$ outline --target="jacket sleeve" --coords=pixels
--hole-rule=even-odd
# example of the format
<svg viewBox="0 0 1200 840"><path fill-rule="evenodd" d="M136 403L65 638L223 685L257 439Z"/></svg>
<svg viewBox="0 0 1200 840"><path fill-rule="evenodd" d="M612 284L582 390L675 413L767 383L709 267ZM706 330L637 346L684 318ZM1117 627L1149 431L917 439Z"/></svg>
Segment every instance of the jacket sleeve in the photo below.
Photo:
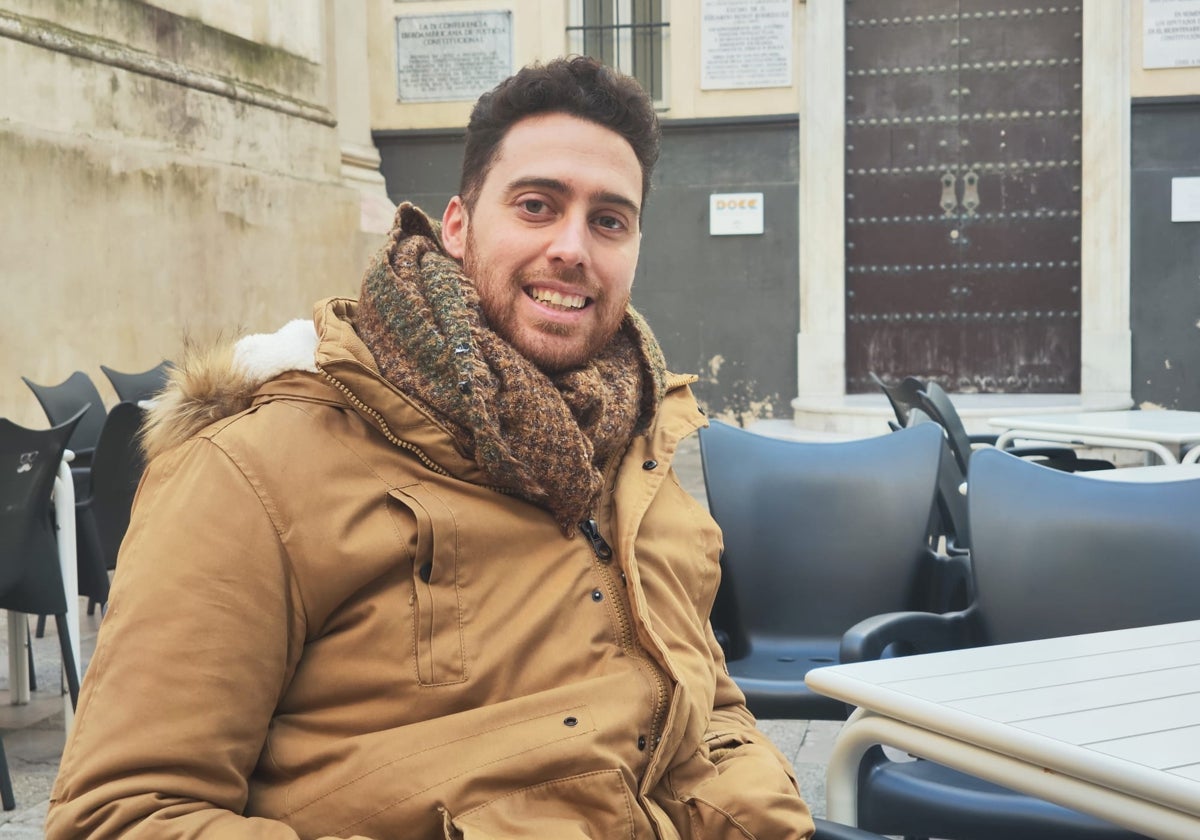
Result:
<svg viewBox="0 0 1200 840"><path fill-rule="evenodd" d="M304 643L303 611L269 507L236 463L212 441L199 437L154 460L140 488L112 590L51 799L45 835L52 840L71 838L196 838L296 840L297 834L283 823L241 816L248 800L248 780L258 762L273 713Z"/></svg>
<svg viewBox="0 0 1200 840"><path fill-rule="evenodd" d="M716 766L719 775L695 798L743 825L755 827L754 835L799 840L810 837L815 830L810 812L800 795L797 779L789 761L757 727L755 719L746 706L744 696L725 668L723 653L709 626L708 642L717 666L717 681L714 705L706 738L710 759Z"/></svg>

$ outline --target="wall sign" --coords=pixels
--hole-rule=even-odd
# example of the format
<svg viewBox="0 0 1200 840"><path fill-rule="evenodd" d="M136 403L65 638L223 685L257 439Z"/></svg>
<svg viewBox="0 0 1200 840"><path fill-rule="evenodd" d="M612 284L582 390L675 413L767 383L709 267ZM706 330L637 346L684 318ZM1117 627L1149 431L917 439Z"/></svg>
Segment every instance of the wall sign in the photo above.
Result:
<svg viewBox="0 0 1200 840"><path fill-rule="evenodd" d="M1171 202L1171 222L1200 222L1200 177L1178 177L1172 179Z"/></svg>
<svg viewBox="0 0 1200 840"><path fill-rule="evenodd" d="M1200 0L1144 0L1143 11L1143 68L1154 69L1200 66Z"/></svg>
<svg viewBox="0 0 1200 840"><path fill-rule="evenodd" d="M729 235L752 235L764 233L763 193L732 193L730 194L711 194L709 211L710 235L714 236Z"/></svg>
<svg viewBox="0 0 1200 840"><path fill-rule="evenodd" d="M473 100L512 74L512 11L490 11L474 13L400 16L396 18L396 42L398 98L401 102L462 101Z"/></svg>
<svg viewBox="0 0 1200 840"><path fill-rule="evenodd" d="M701 64L701 88L707 90L776 87L792 86L792 14L793 0L703 0L701 14L700 60Z"/></svg>

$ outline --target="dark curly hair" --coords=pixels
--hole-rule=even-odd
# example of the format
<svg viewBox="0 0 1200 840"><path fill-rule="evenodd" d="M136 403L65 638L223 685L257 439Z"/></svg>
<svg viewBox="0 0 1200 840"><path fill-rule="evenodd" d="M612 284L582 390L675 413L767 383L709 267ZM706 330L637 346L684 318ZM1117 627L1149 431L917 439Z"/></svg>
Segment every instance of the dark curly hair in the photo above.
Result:
<svg viewBox="0 0 1200 840"><path fill-rule="evenodd" d="M472 111L466 133L466 143L459 192L468 209L472 209L507 131L518 121L532 115L546 113L563 113L596 123L617 133L630 144L641 167L643 206L650 187L651 174L660 151L660 127L651 99L636 80L586 56L571 56L525 67L479 98Z"/></svg>

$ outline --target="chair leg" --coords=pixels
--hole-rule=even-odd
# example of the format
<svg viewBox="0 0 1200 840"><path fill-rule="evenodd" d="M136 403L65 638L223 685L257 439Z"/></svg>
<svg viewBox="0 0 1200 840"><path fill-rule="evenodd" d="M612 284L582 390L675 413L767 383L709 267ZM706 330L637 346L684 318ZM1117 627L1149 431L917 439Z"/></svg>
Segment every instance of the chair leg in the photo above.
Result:
<svg viewBox="0 0 1200 840"><path fill-rule="evenodd" d="M46 616L44 615L39 615L36 627L36 638L43 638L45 630Z"/></svg>
<svg viewBox="0 0 1200 840"><path fill-rule="evenodd" d="M97 603L94 598L89 598L87 610L87 616L93 616L94 614Z"/></svg>
<svg viewBox="0 0 1200 840"><path fill-rule="evenodd" d="M32 637L28 631L28 619L26 619L26 644L28 660L29 682L30 691L37 691L36 672L32 647Z"/></svg>
<svg viewBox="0 0 1200 840"><path fill-rule="evenodd" d="M9 768L7 762L2 739L0 739L0 801L5 811L10 811L15 810L16 805Z"/></svg>
<svg viewBox="0 0 1200 840"><path fill-rule="evenodd" d="M60 645L62 653L62 659L73 708L77 707L79 691L79 674L71 644L69 624L65 614L55 616L57 629L60 639Z"/></svg>

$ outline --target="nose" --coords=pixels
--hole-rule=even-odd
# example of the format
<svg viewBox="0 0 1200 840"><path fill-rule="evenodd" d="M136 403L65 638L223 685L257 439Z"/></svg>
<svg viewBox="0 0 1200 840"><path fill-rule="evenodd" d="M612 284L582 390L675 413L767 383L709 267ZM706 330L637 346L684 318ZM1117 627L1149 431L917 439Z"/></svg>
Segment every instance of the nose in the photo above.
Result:
<svg viewBox="0 0 1200 840"><path fill-rule="evenodd" d="M576 218L572 213L564 216L554 228L551 240L547 248L547 258L552 262L571 268L585 268L588 258L588 240L589 232L586 218Z"/></svg>

